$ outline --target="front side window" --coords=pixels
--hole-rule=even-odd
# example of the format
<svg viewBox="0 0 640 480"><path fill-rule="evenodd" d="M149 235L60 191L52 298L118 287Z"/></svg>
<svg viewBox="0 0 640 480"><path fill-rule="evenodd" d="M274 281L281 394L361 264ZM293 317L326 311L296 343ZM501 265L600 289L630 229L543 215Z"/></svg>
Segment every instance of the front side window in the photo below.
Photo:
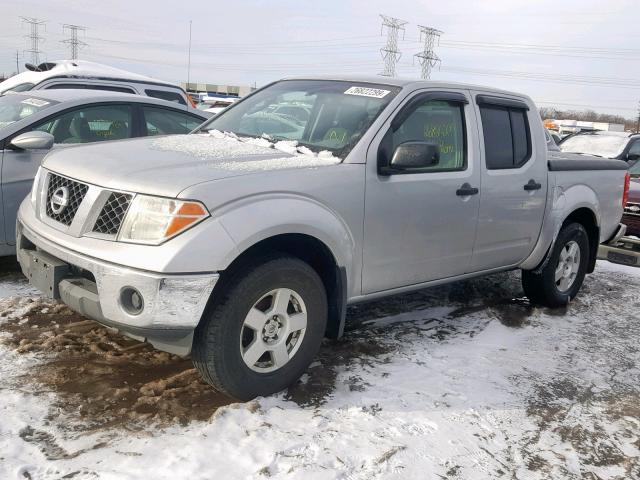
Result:
<svg viewBox="0 0 640 480"><path fill-rule="evenodd" d="M402 143L419 141L436 144L439 148L440 156L438 164L427 169L434 171L445 171L462 170L466 168L465 136L463 106L462 104L454 102L434 100L429 100L418 106L392 134L392 152Z"/></svg>
<svg viewBox="0 0 640 480"><path fill-rule="evenodd" d="M63 113L35 126L34 130L46 131L54 136L55 143L70 144L86 143L131 138L132 134L132 108L128 105L100 105L81 108Z"/></svg>
<svg viewBox="0 0 640 480"><path fill-rule="evenodd" d="M501 169L518 168L525 164L531 155L531 145L528 124L525 109L488 105L482 105L480 109L483 131L486 163L487 169Z"/></svg>
<svg viewBox="0 0 640 480"><path fill-rule="evenodd" d="M331 151L335 156L342 157L347 155L381 112L401 89L395 86L341 81L309 80L289 80L275 83L255 93L239 103L229 107L204 125L202 131L216 130L233 133L240 136L255 137L265 136L275 141L282 140L295 141L315 152L326 150Z"/></svg>
<svg viewBox="0 0 640 480"><path fill-rule="evenodd" d="M627 154L627 158L631 160L638 160L640 157L640 140L636 140L631 146Z"/></svg>
<svg viewBox="0 0 640 480"><path fill-rule="evenodd" d="M145 119L148 136L175 134L185 134L191 132L204 121L187 113L173 111L166 108L147 106L143 106L143 111Z"/></svg>

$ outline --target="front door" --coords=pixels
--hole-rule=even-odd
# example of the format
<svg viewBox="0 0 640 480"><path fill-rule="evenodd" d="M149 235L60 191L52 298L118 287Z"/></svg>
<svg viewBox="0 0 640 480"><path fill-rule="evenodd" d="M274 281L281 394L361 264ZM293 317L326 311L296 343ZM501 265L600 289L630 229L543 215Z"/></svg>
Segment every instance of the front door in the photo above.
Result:
<svg viewBox="0 0 640 480"><path fill-rule="evenodd" d="M362 293L367 294L463 274L470 265L475 234L479 202L480 173L478 167L477 131L473 126L474 113L467 90L449 90L445 92L423 91L417 92L407 100L396 116L389 119L373 141L367 155L363 259ZM416 172L407 171L396 174L382 174L378 169L378 155L381 148L391 156L399 144L413 141L427 142L438 145L440 156L438 164Z"/></svg>
<svg viewBox="0 0 640 480"><path fill-rule="evenodd" d="M479 271L519 264L530 254L536 243L541 229L547 194L547 162L546 143L542 128L530 128L540 121L536 110L528 106L523 100L484 95L478 92L474 101L480 121L484 151L482 174L482 191L477 233L471 271Z"/></svg>

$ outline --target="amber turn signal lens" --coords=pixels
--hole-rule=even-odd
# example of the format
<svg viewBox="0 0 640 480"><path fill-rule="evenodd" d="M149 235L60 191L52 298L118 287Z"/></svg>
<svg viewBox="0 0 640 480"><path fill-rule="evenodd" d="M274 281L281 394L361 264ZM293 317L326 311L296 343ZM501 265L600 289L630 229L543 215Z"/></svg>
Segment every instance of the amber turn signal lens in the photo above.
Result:
<svg viewBox="0 0 640 480"><path fill-rule="evenodd" d="M184 202L174 215L165 232L165 237L169 237L185 229L190 225L202 219L202 217L208 214L202 205L191 202Z"/></svg>

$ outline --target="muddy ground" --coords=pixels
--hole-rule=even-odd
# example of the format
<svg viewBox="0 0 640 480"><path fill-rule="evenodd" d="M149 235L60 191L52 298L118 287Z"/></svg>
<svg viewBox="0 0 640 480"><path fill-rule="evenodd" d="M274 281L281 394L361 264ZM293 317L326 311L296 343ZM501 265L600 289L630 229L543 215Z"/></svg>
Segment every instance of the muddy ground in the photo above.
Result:
<svg viewBox="0 0 640 480"><path fill-rule="evenodd" d="M219 407L234 402L202 382L189 360L155 350L149 345L125 337L77 314L61 303L26 298L16 304L6 305L0 300L0 317L10 315L16 308L21 309L21 315L0 324L0 342L19 353L39 353L44 361L19 380L38 388L59 393L59 401L51 415L64 414L79 421L70 423L70 428L92 430L112 427L141 428L146 422L156 422L162 425L208 419ZM404 324L403 328L366 326L369 322L395 314L441 305L466 303L444 319L430 319L428 327L416 326L422 333L442 339L457 332L455 319L470 312L490 309L504 325L520 327L533 309L525 299L514 298L513 293L521 294L507 274L393 297L389 299L349 308L345 338L335 341L325 341L317 362L310 368L304 382L289 389L285 397L303 406L320 405L333 389L337 368L348 363L373 361L392 350L387 341L374 341L378 336L400 337L413 327ZM14 265L4 265L4 278L20 277ZM362 388L354 376L352 389Z"/></svg>

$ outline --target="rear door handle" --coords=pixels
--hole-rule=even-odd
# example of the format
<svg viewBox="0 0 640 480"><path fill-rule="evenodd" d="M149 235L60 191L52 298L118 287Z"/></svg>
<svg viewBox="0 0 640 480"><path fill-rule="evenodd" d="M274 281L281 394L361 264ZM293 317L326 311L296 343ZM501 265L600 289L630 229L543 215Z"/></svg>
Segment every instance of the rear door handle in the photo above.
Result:
<svg viewBox="0 0 640 480"><path fill-rule="evenodd" d="M468 183L464 183L460 188L456 190L456 195L461 196L466 196L475 195L479 193L479 192L478 188L473 187Z"/></svg>
<svg viewBox="0 0 640 480"><path fill-rule="evenodd" d="M534 179L530 179L528 183L524 185L524 190L527 191L531 191L538 190L542 188L542 184L535 182L535 180Z"/></svg>

